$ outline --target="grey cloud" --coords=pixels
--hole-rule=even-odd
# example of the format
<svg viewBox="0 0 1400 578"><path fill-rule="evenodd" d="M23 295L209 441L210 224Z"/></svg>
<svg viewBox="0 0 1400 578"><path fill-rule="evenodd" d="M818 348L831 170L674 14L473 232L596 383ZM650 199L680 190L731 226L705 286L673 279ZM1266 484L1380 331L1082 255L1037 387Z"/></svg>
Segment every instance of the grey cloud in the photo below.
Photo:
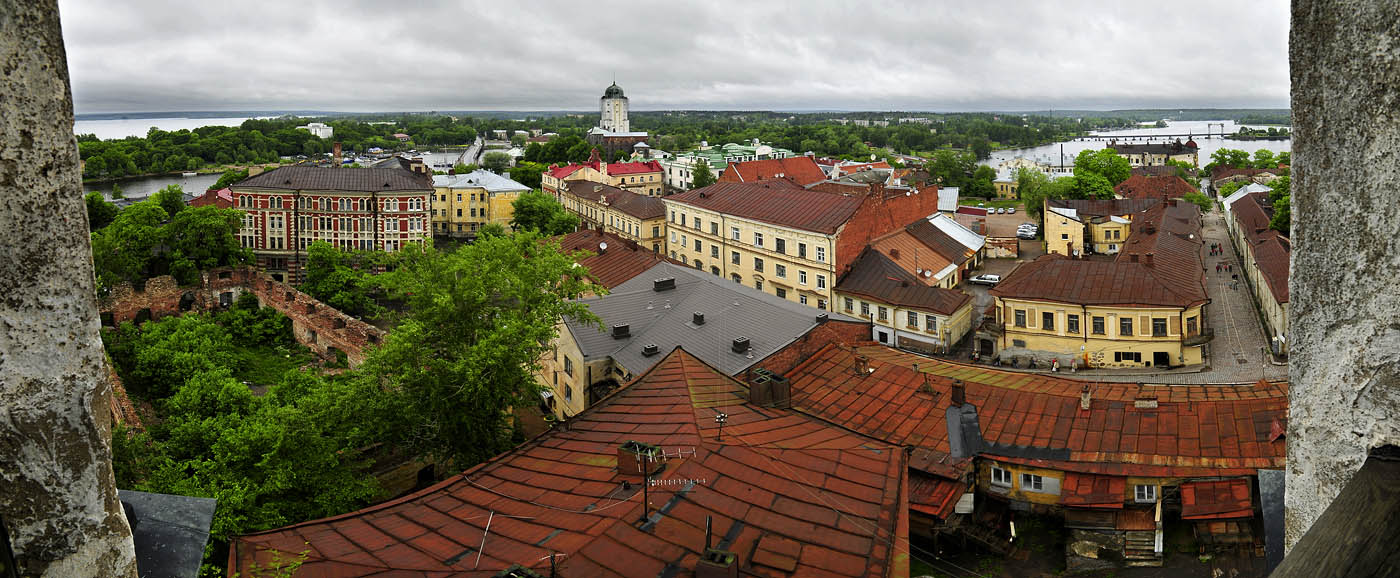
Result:
<svg viewBox="0 0 1400 578"><path fill-rule="evenodd" d="M637 109L881 109L930 110L1238 106L1288 106L1287 4L1283 2L1177 2L1168 10L1123 3L1018 1L940 2L514 2L296 2L127 0L60 0L77 112L315 109L324 110L585 110L594 108L603 88L616 76Z"/></svg>

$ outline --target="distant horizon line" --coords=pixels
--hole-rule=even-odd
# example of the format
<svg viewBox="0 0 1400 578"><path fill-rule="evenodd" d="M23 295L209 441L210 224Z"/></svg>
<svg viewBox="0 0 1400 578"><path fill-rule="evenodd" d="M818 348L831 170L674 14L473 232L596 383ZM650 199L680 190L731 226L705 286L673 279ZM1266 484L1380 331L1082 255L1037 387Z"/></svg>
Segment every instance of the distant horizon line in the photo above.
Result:
<svg viewBox="0 0 1400 578"><path fill-rule="evenodd" d="M114 120L152 118L214 118L234 116L337 116L391 114L567 114L597 114L597 110L585 109L437 109L415 110L349 111L301 109L234 109L230 110L186 110L99 112L75 113L75 120ZM1117 113L1139 111L1170 111L1189 112L1222 110L1283 112L1291 111L1291 107L1238 107L1217 106L1213 107L1173 107L1025 109L947 110L869 110L833 108L787 109L712 109L690 108L655 109L634 109L633 112L657 113L678 112L722 113L761 113L826 114L841 113L864 114L896 113L933 114L987 114L1010 113L1018 114L1049 113Z"/></svg>

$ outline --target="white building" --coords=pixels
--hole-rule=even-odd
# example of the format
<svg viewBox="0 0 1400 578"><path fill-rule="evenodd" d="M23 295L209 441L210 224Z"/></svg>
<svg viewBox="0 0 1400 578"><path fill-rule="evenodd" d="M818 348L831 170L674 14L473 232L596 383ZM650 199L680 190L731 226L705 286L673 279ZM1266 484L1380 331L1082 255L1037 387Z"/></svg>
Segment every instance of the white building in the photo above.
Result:
<svg viewBox="0 0 1400 578"><path fill-rule="evenodd" d="M333 135L333 128L323 123L313 122L306 125L296 127L297 129L309 131L312 135L322 139L330 139Z"/></svg>
<svg viewBox="0 0 1400 578"><path fill-rule="evenodd" d="M618 133L630 133L629 109L628 100L623 91L617 84L613 84L605 90L605 94L600 99L600 107L601 117L600 128L607 132Z"/></svg>

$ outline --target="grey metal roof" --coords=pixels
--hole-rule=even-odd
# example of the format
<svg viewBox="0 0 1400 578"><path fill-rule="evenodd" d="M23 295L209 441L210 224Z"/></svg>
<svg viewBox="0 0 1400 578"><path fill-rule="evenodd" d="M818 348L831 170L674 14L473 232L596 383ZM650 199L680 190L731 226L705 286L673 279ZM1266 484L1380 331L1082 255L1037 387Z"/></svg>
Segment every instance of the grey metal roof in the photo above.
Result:
<svg viewBox="0 0 1400 578"><path fill-rule="evenodd" d="M234 189L253 189L361 192L432 192L431 180L424 176L399 168L322 168L311 166L286 166L256 175L232 185Z"/></svg>
<svg viewBox="0 0 1400 578"><path fill-rule="evenodd" d="M128 520L132 528L139 574L142 578L190 577L198 575L216 506L216 499L150 493L120 489L117 496L128 509Z"/></svg>
<svg viewBox="0 0 1400 578"><path fill-rule="evenodd" d="M804 335L817 325L817 315L825 313L832 320L858 322L862 320L792 302L702 271L663 262L613 289L609 295L583 300L605 325L602 331L572 319L564 320L586 359L592 360L609 357L634 375L646 371L677 346L729 375L735 375ZM731 351L732 342L737 336L750 339L751 355ZM658 292L654 290L654 279L675 278L675 289ZM630 337L617 340L612 337L612 325L629 324ZM646 344L656 344L661 353L648 357L641 353ZM704 313L705 323L696 327L692 322L694 312Z"/></svg>
<svg viewBox="0 0 1400 578"><path fill-rule="evenodd" d="M437 175L433 177L434 186L455 189L480 188L490 192L520 192L529 191L530 188L507 177L482 169L459 175Z"/></svg>

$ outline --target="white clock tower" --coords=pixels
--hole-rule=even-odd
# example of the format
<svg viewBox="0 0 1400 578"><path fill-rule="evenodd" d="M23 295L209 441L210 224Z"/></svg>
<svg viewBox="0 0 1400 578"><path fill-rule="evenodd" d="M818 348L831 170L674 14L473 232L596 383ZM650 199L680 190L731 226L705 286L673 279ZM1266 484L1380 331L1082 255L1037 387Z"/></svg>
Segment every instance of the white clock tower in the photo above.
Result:
<svg viewBox="0 0 1400 578"><path fill-rule="evenodd" d="M628 100L623 91L617 84L613 83L606 91L600 100L601 118L599 127L606 131L623 133L629 132L628 105Z"/></svg>

